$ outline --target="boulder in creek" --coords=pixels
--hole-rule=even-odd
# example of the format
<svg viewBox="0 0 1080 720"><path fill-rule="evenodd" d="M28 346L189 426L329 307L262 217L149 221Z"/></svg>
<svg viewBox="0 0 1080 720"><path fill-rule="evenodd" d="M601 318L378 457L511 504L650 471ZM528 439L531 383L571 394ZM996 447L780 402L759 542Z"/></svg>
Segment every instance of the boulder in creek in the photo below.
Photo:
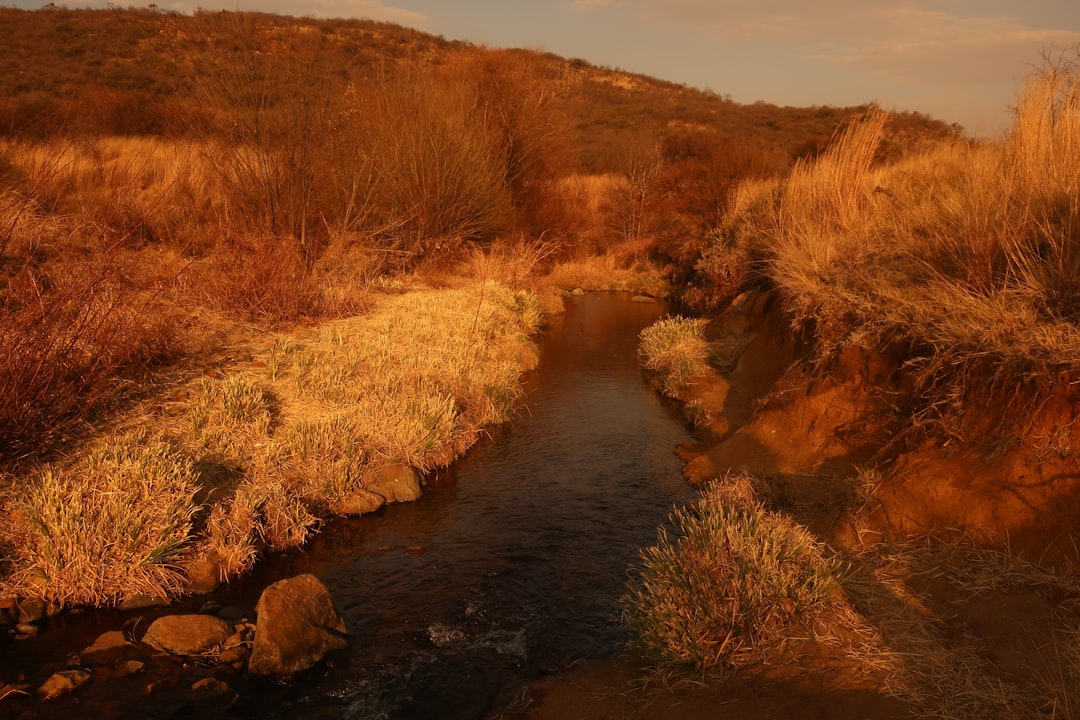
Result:
<svg viewBox="0 0 1080 720"><path fill-rule="evenodd" d="M44 700L49 700L77 689L91 678L92 672L81 669L73 669L58 672L49 677L36 692Z"/></svg>
<svg viewBox="0 0 1080 720"><path fill-rule="evenodd" d="M192 595L202 595L214 592L220 585L220 556L215 552L211 552L205 557L195 559L187 563L183 568L186 575L185 590Z"/></svg>
<svg viewBox="0 0 1080 720"><path fill-rule="evenodd" d="M158 607L167 607L171 602L166 598L150 595L133 595L125 598L120 604L118 608L125 611Z"/></svg>
<svg viewBox="0 0 1080 720"><path fill-rule="evenodd" d="M83 649L79 656L83 664L92 667L109 665L126 656L134 649L130 644L123 631L109 631L100 635L93 644Z"/></svg>
<svg viewBox="0 0 1080 720"><path fill-rule="evenodd" d="M198 614L162 616L152 623L143 637L143 644L175 655L194 655L208 652L223 644L234 632L233 626L224 620L210 615Z"/></svg>
<svg viewBox="0 0 1080 720"><path fill-rule="evenodd" d="M353 515L360 515L376 511L386 503L386 499L382 495L364 490L358 490L345 497L330 509L336 515L346 516Z"/></svg>
<svg viewBox="0 0 1080 720"><path fill-rule="evenodd" d="M276 582L265 589L256 606L257 621L255 637L248 668L252 675L289 675L309 668L321 660L327 652L346 647L346 626L335 609L329 592L323 583L310 573Z"/></svg>
<svg viewBox="0 0 1080 720"><path fill-rule="evenodd" d="M411 467L401 464L392 464L380 468L368 485L369 490L385 498L386 502L407 502L416 500L421 496L420 479L416 471Z"/></svg>

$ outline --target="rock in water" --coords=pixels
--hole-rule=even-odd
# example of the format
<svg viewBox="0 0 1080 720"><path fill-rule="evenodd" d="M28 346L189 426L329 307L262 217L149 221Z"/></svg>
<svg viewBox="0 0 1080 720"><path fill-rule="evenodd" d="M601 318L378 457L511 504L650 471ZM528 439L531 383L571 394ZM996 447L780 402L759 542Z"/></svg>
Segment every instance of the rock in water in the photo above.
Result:
<svg viewBox="0 0 1080 720"><path fill-rule="evenodd" d="M124 656L131 646L129 644L125 635L122 631L110 631L100 635L91 646L86 647L79 655L83 664L92 667L98 667L112 664Z"/></svg>
<svg viewBox="0 0 1080 720"><path fill-rule="evenodd" d="M193 655L207 652L222 644L233 632L233 626L221 619L213 616L200 614L163 616L152 623L143 637L142 643L166 652L179 655Z"/></svg>
<svg viewBox="0 0 1080 720"><path fill-rule="evenodd" d="M58 672L49 677L38 690L39 697L44 700L49 700L72 691L91 679L91 672L81 669L72 669Z"/></svg>
<svg viewBox="0 0 1080 720"><path fill-rule="evenodd" d="M400 464L392 464L379 469L368 488L372 492L382 496L389 503L414 501L421 496L420 480L415 470L408 466Z"/></svg>
<svg viewBox="0 0 1080 720"><path fill-rule="evenodd" d="M329 591L314 575L305 574L273 583L263 592L256 607L257 620L255 638L248 667L249 672L255 675L289 675L306 669L319 662L327 652L345 647L346 626L335 609Z"/></svg>

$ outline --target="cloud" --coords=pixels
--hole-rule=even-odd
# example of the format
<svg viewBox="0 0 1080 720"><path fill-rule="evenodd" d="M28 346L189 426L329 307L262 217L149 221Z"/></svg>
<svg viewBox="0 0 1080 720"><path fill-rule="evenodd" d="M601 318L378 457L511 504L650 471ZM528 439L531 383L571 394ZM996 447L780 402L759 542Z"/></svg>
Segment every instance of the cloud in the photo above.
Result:
<svg viewBox="0 0 1080 720"><path fill-rule="evenodd" d="M569 0L569 5L572 10L579 12L591 12L604 7L619 7L626 4L626 0Z"/></svg>
<svg viewBox="0 0 1080 720"><path fill-rule="evenodd" d="M819 51L808 53L809 59L861 68L874 72L887 74L898 80L915 81L990 82L1026 72L1026 64L1035 60L1042 49L1054 46L1062 47L1080 42L1080 32L1029 27L1011 18L999 17L965 17L926 11L881 12L879 27L890 28L867 36L848 35L829 38L818 44Z"/></svg>
<svg viewBox="0 0 1080 720"><path fill-rule="evenodd" d="M1051 46L1066 47L1080 43L1080 30L1072 30L1072 17L1062 13L1051 27L1040 27L1016 17L961 14L938 8L945 6L925 0L912 0L885 3L860 0L819 0L811 5L801 0L758 0L752 4L734 0L628 0L651 19L689 24L718 39L779 44L810 61L839 65L905 82L993 82L1026 73L1027 64L1037 59L1040 51Z"/></svg>

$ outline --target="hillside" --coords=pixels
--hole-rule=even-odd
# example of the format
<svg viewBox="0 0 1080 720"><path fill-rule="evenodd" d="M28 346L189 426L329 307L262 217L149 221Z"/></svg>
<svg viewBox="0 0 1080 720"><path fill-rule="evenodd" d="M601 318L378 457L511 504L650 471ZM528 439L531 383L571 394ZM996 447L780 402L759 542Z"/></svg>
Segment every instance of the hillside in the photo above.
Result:
<svg viewBox="0 0 1080 720"><path fill-rule="evenodd" d="M41 137L79 133L120 135L141 134L172 136L192 133L211 110L196 90L206 67L228 50L213 22L221 13L203 12L192 16L135 9L79 10L56 8L32 11L0 7L0 25L6 30L0 37L0 134ZM557 90L557 104L568 120L576 169L600 174L625 169L627 149L675 136L701 135L761 151L770 169L784 170L793 158L822 146L844 122L865 111L866 107L778 107L767 103L739 104L713 93L546 53L514 51L526 59L534 71ZM286 58L309 58L341 85L362 84L408 60L439 66L453 53L477 47L391 24L365 20L296 18L262 14L244 14L251 21L258 52ZM943 137L958 130L916 113L896 117L899 143L916 136ZM288 78L283 74L267 81L280 83Z"/></svg>

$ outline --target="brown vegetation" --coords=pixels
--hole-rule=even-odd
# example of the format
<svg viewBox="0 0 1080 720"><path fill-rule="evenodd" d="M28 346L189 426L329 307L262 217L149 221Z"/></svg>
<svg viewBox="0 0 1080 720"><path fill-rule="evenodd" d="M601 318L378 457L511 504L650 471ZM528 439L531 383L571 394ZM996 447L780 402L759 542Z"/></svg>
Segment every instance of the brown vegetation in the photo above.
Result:
<svg viewBox="0 0 1080 720"><path fill-rule="evenodd" d="M442 267L469 256L468 246L543 239L547 258L572 256L579 265L562 271L561 283L594 287L627 286L663 293L656 280L641 279L657 238L676 256L724 209L726 189L740 177L783 172L796 147L831 132L852 111L821 108L810 112L759 105L744 107L710 94L535 52L485 50L385 24L357 21L298 19L257 14L201 12L192 17L139 10L75 11L54 7L36 12L0 8L7 32L0 44L0 59L14 70L1 75L4 143L0 150L0 254L4 275L5 329L3 459L8 463L46 456L63 445L81 423L146 380L148 370L191 353L190 306L202 306L227 317L273 325L307 317L347 315L365 307L365 288L387 271ZM759 133L783 125L782 143ZM626 147L641 149L627 165ZM587 255L607 253L598 267Z"/></svg>

